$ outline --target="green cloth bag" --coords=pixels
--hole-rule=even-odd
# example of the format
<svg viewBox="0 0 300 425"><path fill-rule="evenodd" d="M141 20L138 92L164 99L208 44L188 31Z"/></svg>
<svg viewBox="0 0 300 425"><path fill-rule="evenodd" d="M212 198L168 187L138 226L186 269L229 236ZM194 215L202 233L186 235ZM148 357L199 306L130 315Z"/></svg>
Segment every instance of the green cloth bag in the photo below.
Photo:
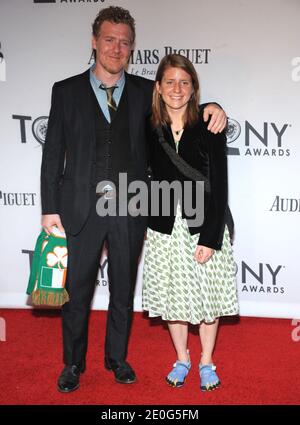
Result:
<svg viewBox="0 0 300 425"><path fill-rule="evenodd" d="M65 234L61 233L58 229L53 227L52 233L49 236L43 229L38 237L35 247L28 285L26 293L31 296L33 305L58 307L69 301L69 296L65 288L68 255L67 244Z"/></svg>

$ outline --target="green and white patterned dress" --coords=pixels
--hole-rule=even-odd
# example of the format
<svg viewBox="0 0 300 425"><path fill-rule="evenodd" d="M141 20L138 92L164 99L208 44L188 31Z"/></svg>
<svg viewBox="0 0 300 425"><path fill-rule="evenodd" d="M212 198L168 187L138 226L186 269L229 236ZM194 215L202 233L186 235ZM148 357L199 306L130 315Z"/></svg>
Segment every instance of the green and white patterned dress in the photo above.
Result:
<svg viewBox="0 0 300 425"><path fill-rule="evenodd" d="M186 220L182 218L179 203L171 236L149 229L147 231L147 238L145 246L145 256L143 276L143 309L149 312L149 317L156 317L161 316L163 320L174 321L185 321L195 325L204 321L208 323L213 321L218 317L238 314L238 305L235 272L235 263L233 258L228 229L225 227L222 249L215 252L211 259L206 264L200 264L193 258L198 241L199 235L190 235Z"/></svg>

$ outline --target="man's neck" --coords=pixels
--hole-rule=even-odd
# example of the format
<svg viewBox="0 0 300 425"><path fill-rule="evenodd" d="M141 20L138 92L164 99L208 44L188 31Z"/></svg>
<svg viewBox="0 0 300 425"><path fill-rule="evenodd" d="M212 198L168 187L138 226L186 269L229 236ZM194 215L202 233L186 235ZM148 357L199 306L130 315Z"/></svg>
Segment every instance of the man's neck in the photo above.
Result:
<svg viewBox="0 0 300 425"><path fill-rule="evenodd" d="M117 74L112 74L105 70L105 69L96 66L94 70L93 71L93 72L98 80L99 80L107 86L110 87L114 85L119 80L122 75L123 71Z"/></svg>

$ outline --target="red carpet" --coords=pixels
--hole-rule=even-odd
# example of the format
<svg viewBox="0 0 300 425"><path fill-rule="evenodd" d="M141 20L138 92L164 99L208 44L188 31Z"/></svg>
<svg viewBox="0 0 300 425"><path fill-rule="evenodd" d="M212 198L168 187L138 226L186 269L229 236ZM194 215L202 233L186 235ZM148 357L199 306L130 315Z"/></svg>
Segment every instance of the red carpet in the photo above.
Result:
<svg viewBox="0 0 300 425"><path fill-rule="evenodd" d="M300 342L293 342L291 335L293 328L291 320L275 319L242 318L238 321L224 320L221 324L214 358L223 385L219 390L209 393L201 393L199 389L198 366L200 351L196 328L190 330L190 348L192 363L192 369L184 387L175 390L164 383L164 376L170 369L175 359L174 353L167 330L158 319L150 321L143 313L135 313L128 360L135 368L138 378L138 383L130 385L121 385L114 382L113 375L105 370L103 364L103 349L106 312L92 311L90 323L89 347L86 372L82 375L79 390L69 394L60 394L56 389L56 381L62 367L61 356L61 325L59 313L55 311L8 310L2 309L0 315L6 322L6 341L0 341L0 405L24 404L43 405L85 404L112 405L150 405L253 404L300 404Z"/></svg>

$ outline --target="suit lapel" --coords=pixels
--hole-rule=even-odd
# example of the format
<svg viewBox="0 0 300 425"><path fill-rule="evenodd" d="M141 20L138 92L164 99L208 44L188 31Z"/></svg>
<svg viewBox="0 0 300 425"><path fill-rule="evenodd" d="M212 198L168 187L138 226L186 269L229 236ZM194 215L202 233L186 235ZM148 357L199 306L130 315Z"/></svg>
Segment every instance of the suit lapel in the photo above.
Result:
<svg viewBox="0 0 300 425"><path fill-rule="evenodd" d="M94 95L93 90L90 83L90 73L89 69L82 74L82 80L80 84L78 90L78 103L81 117L85 127L85 132L86 138L85 143L91 140L91 148L94 148L96 145L95 122L94 101L93 97Z"/></svg>
<svg viewBox="0 0 300 425"><path fill-rule="evenodd" d="M142 102L142 92L140 89L131 78L129 74L125 73L126 82L126 86L128 101L129 130L130 140L132 152L136 158L136 153L138 141L138 136L140 127L139 123L142 123L143 116L142 115L143 112L142 107L143 103Z"/></svg>

